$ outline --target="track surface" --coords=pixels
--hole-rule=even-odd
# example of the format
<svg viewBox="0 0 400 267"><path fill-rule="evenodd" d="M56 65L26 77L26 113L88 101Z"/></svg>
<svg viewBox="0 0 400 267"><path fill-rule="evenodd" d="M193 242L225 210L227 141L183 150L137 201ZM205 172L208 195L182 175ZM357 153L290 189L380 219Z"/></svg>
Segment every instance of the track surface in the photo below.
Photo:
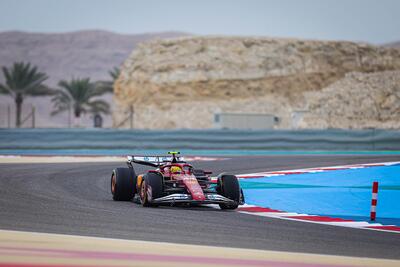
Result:
<svg viewBox="0 0 400 267"><path fill-rule="evenodd" d="M131 202L112 202L109 187L111 170L125 164L111 163L22 164L0 164L0 229L22 230L55 233L84 235L117 238L182 243L259 249L370 257L400 259L400 236L397 234L290 221L255 216L207 208L186 208L178 207L144 208ZM400 161L400 156L289 156L239 157L224 161L206 162L197 162L195 166L219 173L225 170L236 174L262 171L291 169L361 163L392 161ZM137 167L137 172L144 171L143 167Z"/></svg>

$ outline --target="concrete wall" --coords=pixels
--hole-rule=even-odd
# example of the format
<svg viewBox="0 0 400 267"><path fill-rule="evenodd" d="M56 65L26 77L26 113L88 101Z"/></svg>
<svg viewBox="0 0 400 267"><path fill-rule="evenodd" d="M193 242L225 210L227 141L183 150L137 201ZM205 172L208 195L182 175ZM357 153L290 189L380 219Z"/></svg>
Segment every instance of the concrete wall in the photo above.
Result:
<svg viewBox="0 0 400 267"><path fill-rule="evenodd" d="M214 127L220 129L273 129L278 122L278 118L276 116L269 114L247 114L225 113L218 113L214 115Z"/></svg>

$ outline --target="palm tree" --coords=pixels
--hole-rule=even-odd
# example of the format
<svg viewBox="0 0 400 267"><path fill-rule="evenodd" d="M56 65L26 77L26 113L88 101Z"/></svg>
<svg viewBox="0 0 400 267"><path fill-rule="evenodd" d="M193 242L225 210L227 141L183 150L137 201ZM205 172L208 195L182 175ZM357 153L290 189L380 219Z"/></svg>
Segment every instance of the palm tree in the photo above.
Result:
<svg viewBox="0 0 400 267"><path fill-rule="evenodd" d="M42 83L49 77L46 74L38 71L36 66L32 66L30 63L19 62L15 62L11 68L2 67L2 71L5 78L5 84L0 83L0 93L4 94L8 94L13 97L16 105L16 127L21 127L21 115L22 105L25 97L30 96L37 96L50 95L54 92Z"/></svg>
<svg viewBox="0 0 400 267"><path fill-rule="evenodd" d="M109 71L109 74L112 78L114 82L119 76L120 74L120 69L118 67L114 67L113 69Z"/></svg>
<svg viewBox="0 0 400 267"><path fill-rule="evenodd" d="M110 114L110 109L109 104L103 100L97 99L92 99L105 93L101 88L96 87L96 84L90 82L90 78L85 78L83 79L73 79L69 81L61 80L58 84L61 89L56 90L55 96L53 97L52 101L56 109L50 114L53 116L59 113L67 111L73 110L74 116L78 123L82 114L88 113L99 114L97 113Z"/></svg>
<svg viewBox="0 0 400 267"><path fill-rule="evenodd" d="M120 74L120 70L118 67L114 67L113 69L108 72L112 79L112 81L100 81L96 82L96 85L99 89L104 91L104 93L113 93L113 87L114 83L119 76Z"/></svg>

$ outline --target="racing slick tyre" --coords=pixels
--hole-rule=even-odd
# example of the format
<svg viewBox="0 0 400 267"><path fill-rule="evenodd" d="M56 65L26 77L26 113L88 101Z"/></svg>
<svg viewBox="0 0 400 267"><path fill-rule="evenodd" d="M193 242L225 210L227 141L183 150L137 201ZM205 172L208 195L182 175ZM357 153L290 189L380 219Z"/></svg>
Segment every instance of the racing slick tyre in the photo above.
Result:
<svg viewBox="0 0 400 267"><path fill-rule="evenodd" d="M162 197L163 193L163 179L162 175L155 173L147 173L143 178L142 185L141 183L140 190L140 197L141 203L144 207L155 206L159 206L156 204L151 202L157 198Z"/></svg>
<svg viewBox="0 0 400 267"><path fill-rule="evenodd" d="M136 180L137 178L135 172L133 168L117 168L113 170L111 178L111 191L113 198L113 200L118 201L130 201L134 197L135 191Z"/></svg>
<svg viewBox="0 0 400 267"><path fill-rule="evenodd" d="M234 201L236 203L228 204L224 203L220 204L219 205L221 209L235 209L239 206L241 196L241 192L238 180L236 176L232 175L225 174L221 174L218 178L218 183L217 190L219 194Z"/></svg>

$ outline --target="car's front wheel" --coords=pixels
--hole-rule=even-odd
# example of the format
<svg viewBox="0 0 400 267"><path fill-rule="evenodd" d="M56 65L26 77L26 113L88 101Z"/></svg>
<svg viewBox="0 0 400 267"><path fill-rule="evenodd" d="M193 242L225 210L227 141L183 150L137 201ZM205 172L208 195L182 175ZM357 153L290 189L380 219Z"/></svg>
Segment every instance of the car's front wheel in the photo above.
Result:
<svg viewBox="0 0 400 267"><path fill-rule="evenodd" d="M241 196L241 192L239 182L236 176L235 175L221 174L218 178L218 182L217 189L218 193L227 198L234 201L232 202L234 203L227 203L219 204L220 208L223 209L236 209L239 205Z"/></svg>
<svg viewBox="0 0 400 267"><path fill-rule="evenodd" d="M146 173L148 174L144 175L143 180L140 186L140 196L141 204L145 207L153 206L157 206L157 204L153 203L153 200L163 196L163 178L160 174L154 173Z"/></svg>

